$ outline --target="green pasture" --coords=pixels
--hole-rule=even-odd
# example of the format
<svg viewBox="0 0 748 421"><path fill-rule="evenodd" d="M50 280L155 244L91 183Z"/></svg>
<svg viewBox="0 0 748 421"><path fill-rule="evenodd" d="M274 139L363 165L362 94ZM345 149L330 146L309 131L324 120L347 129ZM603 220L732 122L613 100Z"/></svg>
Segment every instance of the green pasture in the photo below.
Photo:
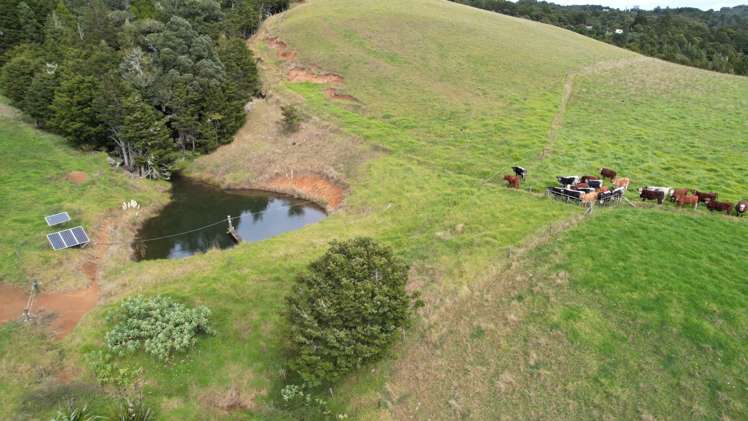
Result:
<svg viewBox="0 0 748 421"><path fill-rule="evenodd" d="M538 288L519 286L520 296L502 288L509 247L515 248L583 211L531 193L507 190L499 178L517 163L531 170L527 188L541 190L558 174L591 172L601 166L615 167L638 183L675 184L717 190L732 200L748 192L738 164L746 161L748 79L716 74L655 61L641 61L635 54L556 28L436 0L382 1L313 0L269 20L268 28L298 53L298 60L345 77L341 90L359 99L360 105L325 99L322 85L284 82L272 88L298 97L306 114L320 117L383 152L354 171L345 206L320 223L264 241L175 261L130 262L108 269L103 280L111 294L59 345L18 334L13 326L0 332L0 365L8 368L0 383L10 409L52 380L57 363L29 383L15 380L31 363L14 356L10 340L38 350L45 359L59 354L82 371L81 383L97 384L86 355L104 349L105 317L117 300L132 293L173 295L183 302L209 306L216 335L202 339L194 350L165 365L140 354L113 359L116 369L140 370L145 400L165 419L283 419L291 416L278 406L279 390L287 381L283 300L293 280L331 241L366 234L391 246L414 267L412 274L434 313L476 315L458 322L424 315L387 360L354 374L329 397L335 410L359 418L414 416L551 418L581 414L589 418L651 416L658 418L745 417L746 293L745 222L714 215L644 209L599 210L556 241L552 238L520 263L523 272L533 272ZM40 235L47 231L41 216L63 205L85 224L95 224L106 210L126 199L153 200L154 191L109 170L102 155L73 152L58 139L12 119L0 119L0 138L13 153L0 156L0 173L12 182L3 184L2 197L18 197L17 203L0 201L0 210L18 220L0 229L0 273L15 282L55 261ZM547 158L540 160L569 75L576 74L562 126ZM37 408L24 409L29 416L47 417L68 395L61 393ZM525 320L497 339L490 336L506 327L507 304ZM220 408L220 399L235 389L244 409L231 411ZM79 187L62 180L69 170L84 170L92 177ZM92 403L105 407L119 390L105 385L103 394L90 394ZM566 286L551 288L542 283L562 271L568 274ZM502 375L538 348L532 363L520 372ZM423 400L392 393L418 384ZM410 361L433 364L416 376ZM10 260L23 240L25 261ZM438 336L439 354L427 339ZM419 346L430 347L420 359Z"/></svg>

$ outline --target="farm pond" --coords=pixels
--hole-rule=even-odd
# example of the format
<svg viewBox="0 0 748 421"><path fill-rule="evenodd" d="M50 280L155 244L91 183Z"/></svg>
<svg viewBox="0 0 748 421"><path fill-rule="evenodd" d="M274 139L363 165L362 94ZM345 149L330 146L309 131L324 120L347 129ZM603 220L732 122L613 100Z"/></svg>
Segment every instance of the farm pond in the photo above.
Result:
<svg viewBox="0 0 748 421"><path fill-rule="evenodd" d="M138 232L133 244L135 260L170 259L179 259L214 248L224 249L234 246L237 242L227 233L228 225L226 218L230 215L236 231L244 242L254 242L281 234L321 220L327 216L324 209L311 202L283 195L254 190L225 190L179 176L172 183L172 201L155 216L145 221Z"/></svg>

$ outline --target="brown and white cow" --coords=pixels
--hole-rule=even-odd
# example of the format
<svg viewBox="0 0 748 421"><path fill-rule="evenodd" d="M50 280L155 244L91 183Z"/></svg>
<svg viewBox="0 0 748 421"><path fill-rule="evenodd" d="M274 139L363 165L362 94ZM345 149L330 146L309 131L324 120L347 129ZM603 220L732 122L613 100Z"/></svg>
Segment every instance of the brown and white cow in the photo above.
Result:
<svg viewBox="0 0 748 421"><path fill-rule="evenodd" d="M748 200L742 200L737 203L735 207L736 215L740 217L742 217L748 210Z"/></svg>

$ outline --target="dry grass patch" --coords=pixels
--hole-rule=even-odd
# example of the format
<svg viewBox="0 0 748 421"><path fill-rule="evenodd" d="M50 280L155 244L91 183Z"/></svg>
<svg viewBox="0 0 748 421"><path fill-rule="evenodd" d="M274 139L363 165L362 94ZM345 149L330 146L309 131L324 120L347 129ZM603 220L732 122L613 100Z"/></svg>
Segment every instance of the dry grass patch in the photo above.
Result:
<svg viewBox="0 0 748 421"><path fill-rule="evenodd" d="M362 143L344 135L333 127L317 119L307 119L296 133L286 134L278 124L282 118L279 98L270 98L253 102L245 125L238 133L233 143L222 147L212 154L198 158L188 170L189 175L225 188L256 188L287 193L322 202L330 208L336 208L342 201L348 178L352 176L360 164L372 155Z"/></svg>

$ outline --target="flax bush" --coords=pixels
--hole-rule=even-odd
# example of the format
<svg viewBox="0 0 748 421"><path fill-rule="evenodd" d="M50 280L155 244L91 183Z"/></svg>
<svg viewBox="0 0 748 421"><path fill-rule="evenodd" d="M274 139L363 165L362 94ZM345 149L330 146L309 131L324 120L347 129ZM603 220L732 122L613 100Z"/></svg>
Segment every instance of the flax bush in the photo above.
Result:
<svg viewBox="0 0 748 421"><path fill-rule="evenodd" d="M162 361L169 360L174 353L185 352L196 344L199 334L214 334L208 323L210 311L207 307L190 308L165 296L159 296L148 298L137 296L124 300L118 309L108 317L109 322L116 324L106 335L106 345L113 352L120 355L131 353L141 349Z"/></svg>

